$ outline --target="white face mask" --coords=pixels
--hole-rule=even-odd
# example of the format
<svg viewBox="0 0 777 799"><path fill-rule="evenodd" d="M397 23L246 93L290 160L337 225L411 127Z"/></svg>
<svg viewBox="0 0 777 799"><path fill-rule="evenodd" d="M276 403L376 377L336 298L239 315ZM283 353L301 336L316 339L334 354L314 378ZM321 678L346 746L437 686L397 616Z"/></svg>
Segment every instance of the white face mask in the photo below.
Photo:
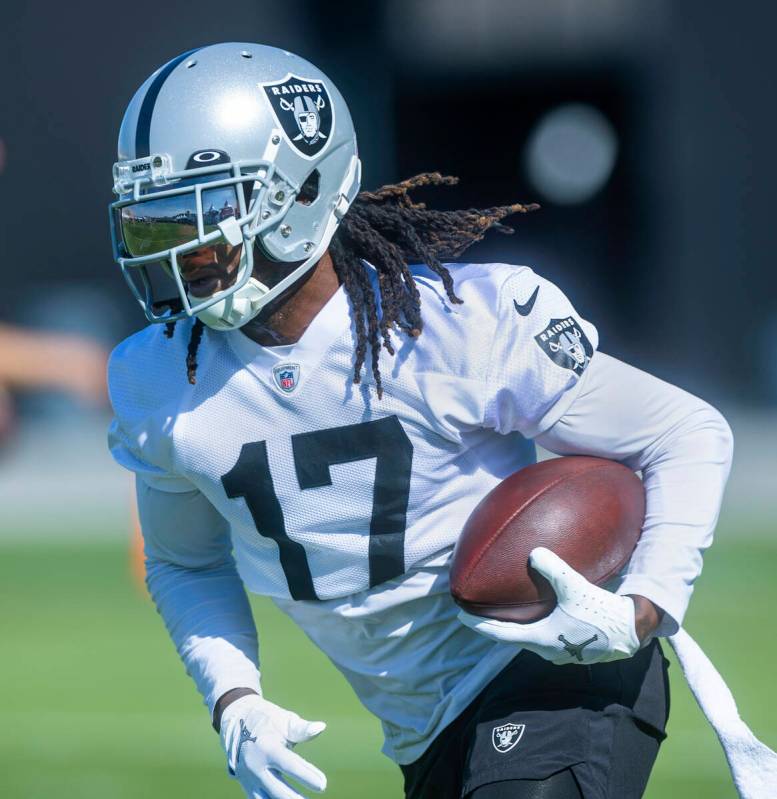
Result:
<svg viewBox="0 0 777 799"><path fill-rule="evenodd" d="M236 290L232 291L224 297L196 314L199 319L210 328L218 330L227 330L239 328L255 317L261 310L280 295L316 265L326 250L340 220L348 208L348 203L343 196L330 217L318 246L312 251L307 259L271 288L252 277ZM245 269L253 269L253 258L248 255L252 248L244 247L241 257L237 280L238 284L244 279Z"/></svg>

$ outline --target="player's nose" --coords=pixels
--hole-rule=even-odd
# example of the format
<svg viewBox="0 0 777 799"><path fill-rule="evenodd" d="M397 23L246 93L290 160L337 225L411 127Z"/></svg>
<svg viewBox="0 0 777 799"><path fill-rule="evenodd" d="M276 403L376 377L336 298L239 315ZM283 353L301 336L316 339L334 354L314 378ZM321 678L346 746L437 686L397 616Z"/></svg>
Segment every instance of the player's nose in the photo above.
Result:
<svg viewBox="0 0 777 799"><path fill-rule="evenodd" d="M184 280L189 280L197 271L207 267L214 268L218 265L214 247L203 247L196 250L180 255L179 260L181 274Z"/></svg>

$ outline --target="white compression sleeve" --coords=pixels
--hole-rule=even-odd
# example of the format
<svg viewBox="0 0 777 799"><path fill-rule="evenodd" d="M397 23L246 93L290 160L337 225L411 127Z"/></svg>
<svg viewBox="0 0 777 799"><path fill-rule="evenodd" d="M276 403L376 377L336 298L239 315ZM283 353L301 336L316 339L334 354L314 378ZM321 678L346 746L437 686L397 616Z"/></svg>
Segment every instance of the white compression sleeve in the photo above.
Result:
<svg viewBox="0 0 777 799"><path fill-rule="evenodd" d="M694 581L701 572L703 551L710 545L730 467L733 447L730 428L719 412L705 402L676 387L602 353L595 354L583 379L585 384L564 416L535 440L556 454L587 454L621 461L633 469L642 471L646 495L646 517L642 535L617 593L644 595L666 612L656 635L672 635L681 624L692 593Z"/></svg>
<svg viewBox="0 0 777 799"><path fill-rule="evenodd" d="M139 477L136 482L139 512L144 539L148 589L188 672L194 680L212 716L215 703L226 692L237 687L248 687L260 693L257 634L243 584L235 568L227 523L199 491L165 492L152 487Z"/></svg>

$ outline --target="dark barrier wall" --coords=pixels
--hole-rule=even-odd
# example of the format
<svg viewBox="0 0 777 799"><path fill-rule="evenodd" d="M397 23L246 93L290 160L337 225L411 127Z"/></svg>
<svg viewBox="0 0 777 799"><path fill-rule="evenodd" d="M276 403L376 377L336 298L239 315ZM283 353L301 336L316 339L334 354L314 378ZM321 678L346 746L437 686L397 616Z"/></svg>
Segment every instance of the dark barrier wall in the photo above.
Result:
<svg viewBox="0 0 777 799"><path fill-rule="evenodd" d="M571 19L526 12L527 3L399 2L254 2L163 4L141 0L132 4L31 2L4 7L0 126L6 157L0 184L0 252L4 274L0 318L44 322L56 313L80 318L89 309L105 320L105 336L114 339L143 324L111 259L106 220L116 133L126 102L149 72L182 50L215 40L252 40L287 47L316 62L334 78L351 104L358 131L368 187L430 168L461 175L461 186L426 199L446 206L540 200L543 211L518 221L516 237L486 241L471 257L528 263L567 288L581 311L601 326L603 348L711 397L773 402L777 397L777 278L772 264L777 232L772 218L777 116L771 83L777 62L772 40L777 8L767 2L738 5L700 2L641 4L600 3L599 13ZM608 122L617 143L616 161L603 187L581 203L561 204L542 196L528 166L528 145L546 114L571 102L593 108ZM78 285L73 303L47 304L46 297L70 297Z"/></svg>

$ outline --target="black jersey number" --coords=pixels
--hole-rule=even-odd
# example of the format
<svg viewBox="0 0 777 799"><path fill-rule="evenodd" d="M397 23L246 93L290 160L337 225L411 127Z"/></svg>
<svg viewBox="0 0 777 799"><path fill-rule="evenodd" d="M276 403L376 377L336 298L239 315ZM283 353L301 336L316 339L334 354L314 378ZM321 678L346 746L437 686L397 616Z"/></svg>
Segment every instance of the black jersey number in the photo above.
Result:
<svg viewBox="0 0 777 799"><path fill-rule="evenodd" d="M390 416L374 421L293 435L291 441L297 479L301 490L332 485L330 466L376 457L376 468L370 524L368 557L370 588L404 572L404 542L413 452L412 444L396 416ZM288 537L282 508L276 494L269 466L266 441L244 444L234 467L221 478L228 498L244 498L259 533L274 540L278 546L281 565L287 580L291 597L296 600L313 600L317 599L304 546Z"/></svg>

